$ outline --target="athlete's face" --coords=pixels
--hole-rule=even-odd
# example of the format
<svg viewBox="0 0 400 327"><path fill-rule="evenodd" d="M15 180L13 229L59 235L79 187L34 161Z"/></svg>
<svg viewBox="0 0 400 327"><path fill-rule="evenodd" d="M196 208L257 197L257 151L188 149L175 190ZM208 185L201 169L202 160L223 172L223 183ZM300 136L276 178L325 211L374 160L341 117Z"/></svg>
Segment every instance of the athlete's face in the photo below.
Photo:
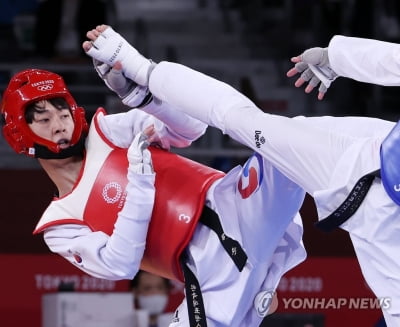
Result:
<svg viewBox="0 0 400 327"><path fill-rule="evenodd" d="M59 144L62 150L70 146L70 142L74 128L74 122L69 109L67 108L58 109L49 102L44 100L39 102L36 107L38 108L34 113L32 123L29 124L30 129L38 136L55 143Z"/></svg>

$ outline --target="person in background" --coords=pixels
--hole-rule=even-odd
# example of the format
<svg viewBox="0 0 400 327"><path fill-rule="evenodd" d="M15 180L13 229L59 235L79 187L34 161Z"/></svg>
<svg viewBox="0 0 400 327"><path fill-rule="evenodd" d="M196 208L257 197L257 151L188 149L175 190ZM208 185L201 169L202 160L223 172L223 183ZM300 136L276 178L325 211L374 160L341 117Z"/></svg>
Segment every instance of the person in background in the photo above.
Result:
<svg viewBox="0 0 400 327"><path fill-rule="evenodd" d="M173 313L166 313L165 311L167 307L172 286L170 280L166 278L141 270L140 269L131 282L131 290L134 296L135 308L138 309L144 310L148 313L149 319L149 327L167 327L172 320Z"/></svg>

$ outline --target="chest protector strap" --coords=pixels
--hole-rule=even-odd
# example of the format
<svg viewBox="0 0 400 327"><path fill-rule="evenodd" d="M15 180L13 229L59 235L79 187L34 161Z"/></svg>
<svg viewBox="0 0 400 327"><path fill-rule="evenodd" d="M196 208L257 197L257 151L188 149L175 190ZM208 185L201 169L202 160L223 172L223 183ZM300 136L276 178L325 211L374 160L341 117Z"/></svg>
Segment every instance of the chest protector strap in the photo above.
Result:
<svg viewBox="0 0 400 327"><path fill-rule="evenodd" d="M330 215L317 223L316 226L325 231L330 231L339 226L351 217L362 203L375 177L381 178L381 180L385 190L391 199L398 205L400 205L400 124L398 122L381 144L380 153L380 159L381 169L373 172L364 176L357 182L355 186L341 206Z"/></svg>
<svg viewBox="0 0 400 327"><path fill-rule="evenodd" d="M141 264L141 269L172 279L183 281L184 278L180 263L180 257L191 238L203 210L207 190L214 181L225 175L221 172L175 154L150 146L154 169L156 173L155 185L156 189L154 206L146 241L146 247ZM123 205L126 195L124 191L127 183L126 173L128 168L128 163L126 155L126 149L114 149L109 155L96 179L84 213L84 221L94 230L100 230L111 236L117 216Z"/></svg>
<svg viewBox="0 0 400 327"><path fill-rule="evenodd" d="M341 205L332 213L327 217L321 220L314 225L323 231L328 232L333 230L341 225L345 222L355 213L362 203L366 196L375 178L375 177L379 177L379 170L367 174L359 179L347 197Z"/></svg>

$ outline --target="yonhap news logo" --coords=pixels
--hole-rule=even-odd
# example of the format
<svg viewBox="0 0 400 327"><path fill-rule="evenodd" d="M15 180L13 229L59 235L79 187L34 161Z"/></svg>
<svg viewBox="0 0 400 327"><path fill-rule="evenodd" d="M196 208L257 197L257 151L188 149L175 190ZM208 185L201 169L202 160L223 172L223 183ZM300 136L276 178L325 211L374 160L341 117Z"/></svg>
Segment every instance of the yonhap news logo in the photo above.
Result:
<svg viewBox="0 0 400 327"><path fill-rule="evenodd" d="M293 312L297 310L304 312L306 310L310 311L333 310L387 310L391 308L392 302L390 297L372 298L374 297L340 297L336 298L332 297L279 297L279 293L270 290L259 292L254 299L254 308L258 316L262 318L277 311L275 310Z"/></svg>
<svg viewBox="0 0 400 327"><path fill-rule="evenodd" d="M280 300L278 296L279 306L280 308L283 305L284 310L330 310L335 309L339 310L344 309L359 310L382 309L389 309L391 306L391 298L385 297L380 298L360 297L355 297L347 298L343 297L335 298L299 297L287 298L281 298Z"/></svg>

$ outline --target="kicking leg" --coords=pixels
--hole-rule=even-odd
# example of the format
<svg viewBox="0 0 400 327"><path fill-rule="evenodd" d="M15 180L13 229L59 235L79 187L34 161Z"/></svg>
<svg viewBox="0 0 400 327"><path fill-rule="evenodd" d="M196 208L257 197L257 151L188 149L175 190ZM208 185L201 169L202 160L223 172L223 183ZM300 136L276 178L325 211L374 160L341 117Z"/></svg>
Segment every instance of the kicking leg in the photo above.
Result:
<svg viewBox="0 0 400 327"><path fill-rule="evenodd" d="M191 116L219 129L241 143L251 148L262 155L287 176L311 194L318 190L325 189L338 162L356 139L328 132L322 129L314 128L304 121L264 113L258 108L245 96L230 86L226 84L182 65L165 62L161 62L155 67L150 76L149 87L154 96L178 108Z"/></svg>
<svg viewBox="0 0 400 327"><path fill-rule="evenodd" d="M166 62L162 62L154 66L117 33L107 26L101 26L87 33L90 42L85 42L83 46L88 55L112 66L115 62L120 61L125 75L141 85L149 85L150 90L156 98L166 102L191 116L219 129L241 143L253 149L272 162L274 166L311 194L318 190L325 189L329 183L331 175L335 168L337 163L353 142L352 138L328 133L322 129L312 128L303 122L290 119L286 117L267 114L258 109L248 98L230 86L224 83L182 65Z"/></svg>

